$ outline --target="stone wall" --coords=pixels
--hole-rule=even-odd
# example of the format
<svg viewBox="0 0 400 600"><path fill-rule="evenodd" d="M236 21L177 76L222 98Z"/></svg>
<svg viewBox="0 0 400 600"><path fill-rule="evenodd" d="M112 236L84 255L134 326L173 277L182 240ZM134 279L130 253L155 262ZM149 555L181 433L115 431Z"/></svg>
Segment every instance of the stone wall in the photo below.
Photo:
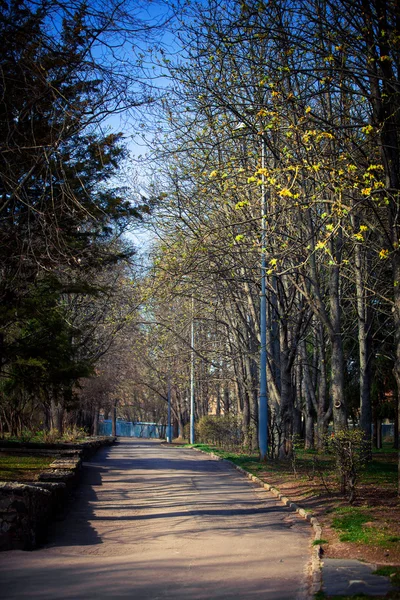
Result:
<svg viewBox="0 0 400 600"><path fill-rule="evenodd" d="M28 550L32 549L42 542L44 537L45 525L53 513L53 494L51 490L28 484L10 483L0 482L0 550L6 550L19 548Z"/></svg>
<svg viewBox="0 0 400 600"><path fill-rule="evenodd" d="M47 526L54 516L63 511L70 491L78 483L81 470L82 459L86 460L101 447L115 443L115 438L99 438L75 445L69 444L67 450L64 445L56 445L52 444L50 449L59 456L51 465L49 469L39 475L38 481L23 484L15 482L0 482L0 550L20 549L31 550L45 541ZM14 446L5 448L1 443L3 450L36 452L31 444L18 448ZM49 450L48 446L39 445L38 451Z"/></svg>

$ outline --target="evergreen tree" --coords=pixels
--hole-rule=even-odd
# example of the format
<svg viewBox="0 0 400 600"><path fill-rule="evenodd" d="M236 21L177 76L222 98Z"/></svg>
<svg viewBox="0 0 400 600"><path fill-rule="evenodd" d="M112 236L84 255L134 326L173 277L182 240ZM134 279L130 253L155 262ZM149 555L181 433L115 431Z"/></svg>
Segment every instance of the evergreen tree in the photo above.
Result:
<svg viewBox="0 0 400 600"><path fill-rule="evenodd" d="M11 0L0 5L1 87L0 114L0 374L3 380L3 403L18 390L37 396L44 394L58 402L61 396L71 397L74 381L90 372L91 365L79 355L79 338L82 333L68 322L64 299L66 294L97 294L96 273L131 256L133 251L119 240L132 219L140 218L140 209L134 205L127 189L115 185L119 168L126 155L121 134L102 133L99 123L113 107L119 91L111 87L110 73L94 60L92 48L100 33L101 18L93 23L93 14L84 2L73 7L57 3Z"/></svg>

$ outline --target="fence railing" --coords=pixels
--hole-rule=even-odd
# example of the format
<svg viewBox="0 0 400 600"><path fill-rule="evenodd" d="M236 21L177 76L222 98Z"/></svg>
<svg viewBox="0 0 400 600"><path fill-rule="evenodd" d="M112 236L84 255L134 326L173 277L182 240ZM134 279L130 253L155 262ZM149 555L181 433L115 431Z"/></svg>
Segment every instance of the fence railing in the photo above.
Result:
<svg viewBox="0 0 400 600"><path fill-rule="evenodd" d="M165 438L165 425L155 423L135 422L130 422L121 420L117 420L116 425L116 435L119 437L155 438ZM99 435L108 436L112 435L112 420L104 420L99 422Z"/></svg>

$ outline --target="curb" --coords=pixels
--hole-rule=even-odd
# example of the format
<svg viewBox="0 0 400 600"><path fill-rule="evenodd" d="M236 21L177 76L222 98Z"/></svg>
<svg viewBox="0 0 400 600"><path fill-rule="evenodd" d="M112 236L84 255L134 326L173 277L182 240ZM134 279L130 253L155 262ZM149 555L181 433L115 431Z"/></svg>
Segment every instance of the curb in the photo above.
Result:
<svg viewBox="0 0 400 600"><path fill-rule="evenodd" d="M191 449L206 455L215 460L226 462L233 466L235 469L244 475L251 481L258 484L261 487L270 492L275 496L286 506L298 514L304 519L308 521L313 528L315 534L314 541L322 539L322 527L316 518L285 496L276 488L240 467L229 460L221 457L211 452L207 452L198 448L191 448ZM310 593L312 597L320 591L322 587L322 567L321 562L322 548L320 544L317 544L312 547L311 566L311 585Z"/></svg>

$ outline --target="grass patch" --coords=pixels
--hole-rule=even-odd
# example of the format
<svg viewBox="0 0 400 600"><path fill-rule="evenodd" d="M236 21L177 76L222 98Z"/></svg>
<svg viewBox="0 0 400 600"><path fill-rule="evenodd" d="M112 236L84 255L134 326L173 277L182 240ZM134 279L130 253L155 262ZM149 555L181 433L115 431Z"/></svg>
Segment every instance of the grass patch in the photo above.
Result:
<svg viewBox="0 0 400 600"><path fill-rule="evenodd" d="M368 544L375 540L378 531L373 526L366 528L364 523L371 522L372 518L370 512L361 508L346 507L344 508L340 508L335 511L336 515L332 521L332 527L340 531L341 533L339 537L340 541L345 542L350 542Z"/></svg>
<svg viewBox="0 0 400 600"><path fill-rule="evenodd" d="M379 449L375 448L372 449L372 453L375 454L389 454L393 453L397 454L397 449L394 448L393 443L394 442L383 442L382 446L383 447Z"/></svg>
<svg viewBox="0 0 400 600"><path fill-rule="evenodd" d="M389 456L389 449L393 450L392 446L383 449L373 453L373 460L367 464L366 468L360 475L360 482L377 487L397 486L397 460L395 455ZM323 472L329 480L336 475L334 456L326 454L320 454L315 450L298 450L297 465L297 480L311 480L318 479ZM238 452L228 451L206 444L188 444L187 446L201 449L227 459L253 474L263 471L266 465L260 462L257 454L247 454ZM270 473L293 475L293 471L290 461L275 461L267 460L267 468Z"/></svg>
<svg viewBox="0 0 400 600"><path fill-rule="evenodd" d="M322 539L317 539L312 542L312 546L323 545L323 544L327 544L329 543L328 540Z"/></svg>
<svg viewBox="0 0 400 600"><path fill-rule="evenodd" d="M361 600L366 598L370 598L371 597L363 594L360 594L348 596L329 596L327 595L322 591L318 592L314 595L315 600ZM383 600L387 597L385 596L374 596L374 600Z"/></svg>
<svg viewBox="0 0 400 600"><path fill-rule="evenodd" d="M61 433L57 430L33 430L25 428L20 434L19 436L12 436L7 434L2 438L6 441L15 442L23 444L30 443L52 444L59 443L78 443L84 441L88 438L88 435L84 429L74 426L66 429Z"/></svg>
<svg viewBox="0 0 400 600"><path fill-rule="evenodd" d="M366 598L371 598L371 596L363 594L350 595L330 596L326 595L324 592L320 591L314 595L315 600L362 600ZM400 597L398 591L393 591L384 596L380 595L378 596L375 595L373 596L374 600L399 600Z"/></svg>
<svg viewBox="0 0 400 600"><path fill-rule="evenodd" d="M189 444L185 444L184 447L196 448L210 453L213 452L215 452L214 448L206 444L191 444L187 443Z"/></svg>
<svg viewBox="0 0 400 600"><path fill-rule="evenodd" d="M336 516L332 519L332 527L340 531L339 540L343 542L349 542L368 545L388 546L392 543L397 543L400 538L389 534L386 527L377 527L371 524L374 520L370 510L362 508L348 507L335 509Z"/></svg>
<svg viewBox="0 0 400 600"><path fill-rule="evenodd" d="M390 578L394 585L400 586L400 567L398 566L388 566L386 565L379 568L375 571L374 570L374 574L379 575L386 576L390 577Z"/></svg>
<svg viewBox="0 0 400 600"><path fill-rule="evenodd" d="M374 458L367 466L361 477L361 481L378 487L382 485L386 486L389 485L396 485L397 477L397 465L395 461L388 463L386 455L381 455L380 459Z"/></svg>
<svg viewBox="0 0 400 600"><path fill-rule="evenodd" d="M315 600L362 600L365 598L371 598L371 596L367 596L364 594L358 594L355 596L328 596L322 592L318 592L318 594L315 594ZM385 600L389 598L396 598L396 596L373 596L374 600Z"/></svg>
<svg viewBox="0 0 400 600"><path fill-rule="evenodd" d="M0 453L0 480L7 481L27 481L36 479L40 472L48 468L50 464L54 461L55 457L50 456L14 455L6 453Z"/></svg>

